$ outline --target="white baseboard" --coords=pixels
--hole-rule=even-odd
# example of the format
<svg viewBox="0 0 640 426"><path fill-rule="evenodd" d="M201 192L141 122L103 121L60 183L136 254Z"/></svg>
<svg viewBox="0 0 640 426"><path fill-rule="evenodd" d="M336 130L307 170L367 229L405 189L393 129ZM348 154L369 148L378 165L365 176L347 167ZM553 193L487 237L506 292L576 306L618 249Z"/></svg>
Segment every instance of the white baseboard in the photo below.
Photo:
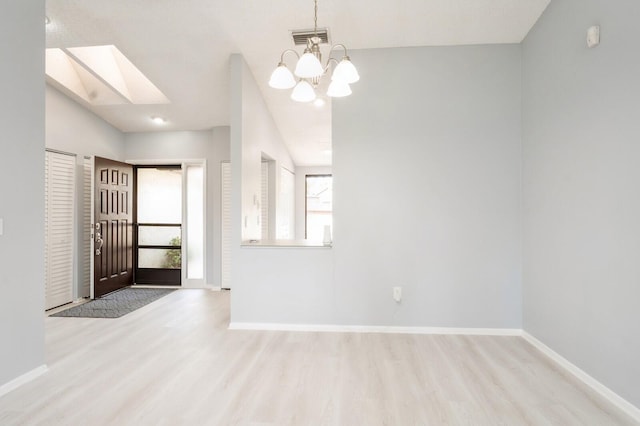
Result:
<svg viewBox="0 0 640 426"><path fill-rule="evenodd" d="M48 367L44 364L0 386L0 397L27 383L45 373L48 371Z"/></svg>
<svg viewBox="0 0 640 426"><path fill-rule="evenodd" d="M233 322L229 324L229 330L248 330L281 331L322 332L351 333L378 333L401 334L432 334L455 335L481 335L504 336L521 336L523 330L519 329L468 328L430 327L376 326L333 325L298 324L276 323L261 323Z"/></svg>
<svg viewBox="0 0 640 426"><path fill-rule="evenodd" d="M525 331L523 331L522 336L525 340L542 352L544 354L584 383L613 404L619 408L636 421L640 422L640 409L623 398L594 378L584 371L550 348L533 336Z"/></svg>

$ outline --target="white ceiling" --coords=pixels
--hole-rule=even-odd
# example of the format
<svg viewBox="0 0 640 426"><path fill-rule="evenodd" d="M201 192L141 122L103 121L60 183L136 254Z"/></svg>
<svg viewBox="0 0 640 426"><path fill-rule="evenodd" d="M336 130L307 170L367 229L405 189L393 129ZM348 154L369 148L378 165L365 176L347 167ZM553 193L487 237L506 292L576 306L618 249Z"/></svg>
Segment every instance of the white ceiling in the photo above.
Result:
<svg viewBox="0 0 640 426"><path fill-rule="evenodd" d="M324 153L331 145L331 125L330 102L323 109L289 100L289 91L277 91L268 87L267 82L284 49L293 47L289 30L313 28L313 0L274 0L46 0L46 11L51 21L47 28L47 47L69 47L113 44L135 64L172 102L166 105L136 105L86 106L123 132L170 130L200 130L229 124L229 55L240 52L249 65L294 160L299 165L322 165L330 163L330 156ZM319 0L318 27L328 27L332 43L343 43L350 49L415 46L510 43L520 43L551 0ZM150 116L164 116L169 121L161 127L152 123ZM359 70L365 77L367 70Z"/></svg>

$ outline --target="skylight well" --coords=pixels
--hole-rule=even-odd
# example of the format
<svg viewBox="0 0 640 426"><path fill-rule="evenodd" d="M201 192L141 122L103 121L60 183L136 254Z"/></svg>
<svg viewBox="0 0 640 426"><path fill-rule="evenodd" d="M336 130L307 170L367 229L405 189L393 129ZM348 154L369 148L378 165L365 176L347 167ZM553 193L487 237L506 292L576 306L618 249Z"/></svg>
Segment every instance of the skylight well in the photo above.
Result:
<svg viewBox="0 0 640 426"><path fill-rule="evenodd" d="M48 81L68 94L79 98L92 105L145 104L166 104L170 103L169 99L130 61L113 45L78 47L65 49L51 48L46 50L46 73Z"/></svg>

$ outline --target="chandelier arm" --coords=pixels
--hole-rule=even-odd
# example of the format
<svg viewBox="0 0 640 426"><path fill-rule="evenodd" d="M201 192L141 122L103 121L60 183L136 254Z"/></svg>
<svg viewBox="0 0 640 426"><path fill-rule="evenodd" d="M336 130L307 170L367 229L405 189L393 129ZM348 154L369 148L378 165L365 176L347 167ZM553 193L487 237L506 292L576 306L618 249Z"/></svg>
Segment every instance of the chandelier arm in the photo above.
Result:
<svg viewBox="0 0 640 426"><path fill-rule="evenodd" d="M336 59L331 57L329 59L328 57L326 64L324 68L324 72L322 73L326 73L329 69L332 61L335 62L335 66L336 65L340 62Z"/></svg>
<svg viewBox="0 0 640 426"><path fill-rule="evenodd" d="M280 62L283 63L284 63L284 58L285 54L289 53L293 53L298 57L296 58L300 59L300 56L298 52L292 49L286 49L286 50L282 52Z"/></svg>
<svg viewBox="0 0 640 426"><path fill-rule="evenodd" d="M332 45L329 51L329 56L331 56L331 52L332 52L337 48L342 48L344 51L344 55L345 57L349 55L348 54L346 46L343 44L334 44L336 45Z"/></svg>

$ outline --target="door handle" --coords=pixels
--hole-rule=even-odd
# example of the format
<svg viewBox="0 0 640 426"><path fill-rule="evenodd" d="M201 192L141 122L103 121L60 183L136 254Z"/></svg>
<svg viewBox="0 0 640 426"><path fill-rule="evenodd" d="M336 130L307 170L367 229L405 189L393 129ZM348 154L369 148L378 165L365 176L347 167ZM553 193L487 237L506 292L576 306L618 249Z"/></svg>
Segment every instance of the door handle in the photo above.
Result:
<svg viewBox="0 0 640 426"><path fill-rule="evenodd" d="M101 234L100 232L96 232L96 237L95 242L97 246L95 249L95 254L96 256L100 256L101 254L101 249L104 243L103 239L101 238Z"/></svg>

